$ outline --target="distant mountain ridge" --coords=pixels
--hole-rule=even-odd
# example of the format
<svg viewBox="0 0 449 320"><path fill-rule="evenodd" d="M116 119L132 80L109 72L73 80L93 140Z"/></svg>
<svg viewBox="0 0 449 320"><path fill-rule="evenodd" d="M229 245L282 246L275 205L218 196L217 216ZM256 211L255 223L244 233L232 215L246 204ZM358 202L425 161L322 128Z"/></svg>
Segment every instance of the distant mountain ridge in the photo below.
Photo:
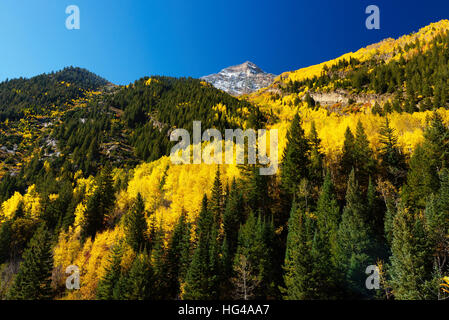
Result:
<svg viewBox="0 0 449 320"><path fill-rule="evenodd" d="M276 76L272 74L264 72L264 71L252 62L247 61L246 63L225 68L218 73L202 77L201 79L210 83L217 88L235 96L251 93L268 86L272 84Z"/></svg>
<svg viewBox="0 0 449 320"><path fill-rule="evenodd" d="M67 67L60 71L37 75L31 78L20 78L7 80L0 83L0 122L7 119L14 120L22 118L26 109L34 114L39 114L46 109L56 106L61 107L65 105L70 104L77 99L86 97L88 91L96 91L103 87L111 84L103 78L85 69L74 67Z"/></svg>
<svg viewBox="0 0 449 320"><path fill-rule="evenodd" d="M337 58L294 71L283 72L271 85L249 95L248 100L256 104L270 104L274 101L278 101L279 106L299 106L303 100L312 107L324 107L339 114L345 114L362 111L367 112L372 112L384 115L395 111L399 113L431 110L449 106L449 85L447 71L449 63L447 52L449 45L449 20L442 20L424 27L418 31L395 39L389 38L360 49L355 52L349 52Z"/></svg>
<svg viewBox="0 0 449 320"><path fill-rule="evenodd" d="M389 38L362 48L354 52L349 52L329 61L324 61L318 64L309 66L296 70L288 71L281 74L266 89L254 94L254 97L265 93L280 94L279 89L289 82L300 82L320 77L325 69L344 61L357 60L362 63L371 60L377 61L377 64L387 64L395 61L399 61L402 56L406 61L420 53L429 50L429 45L436 37L445 35L449 30L449 19L444 19L440 21L435 22L423 27L416 32L401 36L397 39ZM347 72L342 72L340 78L347 76ZM417 47L417 43L422 44Z"/></svg>

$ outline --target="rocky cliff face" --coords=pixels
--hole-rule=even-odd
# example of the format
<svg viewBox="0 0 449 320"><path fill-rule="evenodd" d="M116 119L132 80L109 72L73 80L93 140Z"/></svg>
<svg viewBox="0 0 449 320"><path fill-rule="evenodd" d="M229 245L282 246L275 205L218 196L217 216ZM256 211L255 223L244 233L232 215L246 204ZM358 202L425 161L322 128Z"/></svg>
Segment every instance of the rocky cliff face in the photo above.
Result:
<svg viewBox="0 0 449 320"><path fill-rule="evenodd" d="M370 94L362 93L354 95L350 93L346 90L336 90L329 92L311 92L310 95L316 102L323 106L331 106L335 104L340 103L344 105L348 105L349 101L351 100L355 103L363 104L368 103L374 104L376 101L383 104L390 99L394 98L392 94L382 94L384 95L376 94Z"/></svg>
<svg viewBox="0 0 449 320"><path fill-rule="evenodd" d="M215 87L235 96L254 92L271 84L276 76L265 72L252 62L248 61L239 65L229 67L222 70L219 73L206 76L201 78L215 86Z"/></svg>

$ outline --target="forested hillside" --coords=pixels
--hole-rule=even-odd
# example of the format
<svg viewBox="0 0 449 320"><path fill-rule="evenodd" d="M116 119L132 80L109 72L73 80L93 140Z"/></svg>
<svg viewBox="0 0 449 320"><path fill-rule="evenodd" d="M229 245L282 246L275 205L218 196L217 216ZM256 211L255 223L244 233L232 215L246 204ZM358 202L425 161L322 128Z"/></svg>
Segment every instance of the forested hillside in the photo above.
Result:
<svg viewBox="0 0 449 320"><path fill-rule="evenodd" d="M62 107L80 98L86 97L86 91L94 91L107 84L107 81L91 73L84 69L70 67L58 72L49 74L45 74L28 79L21 78L19 79L7 80L0 84L0 121L8 120L17 120L24 117L24 115L29 113L43 115L57 106Z"/></svg>
<svg viewBox="0 0 449 320"><path fill-rule="evenodd" d="M73 68L29 79L8 80L0 85L0 299L327 299L447 299L449 283L449 110L449 21L444 20L397 40L390 39L322 64L283 74L270 86L250 95L235 98L203 81L189 78L145 77L126 86L115 86L85 70ZM259 176L259 165L173 165L168 155L174 143L169 141L170 132L177 127L191 131L194 120L201 121L203 129L264 128L279 130L280 170L273 176ZM78 266L80 273L80 289L66 289L66 267ZM376 266L380 272L380 289L370 291L365 284L368 266Z"/></svg>
<svg viewBox="0 0 449 320"><path fill-rule="evenodd" d="M192 121L201 121L203 128L216 128L222 131L227 128L235 128L244 126L250 114L254 113L249 102L239 100L215 88L204 81L190 78L183 78L177 79L166 77L153 77L141 79L122 89L108 100L108 105L123 111L123 119L128 128L132 129L131 142L136 149L136 153L142 160L149 161L156 160L164 155L168 155L172 145L168 140L170 130L174 128L183 128L192 133Z"/></svg>

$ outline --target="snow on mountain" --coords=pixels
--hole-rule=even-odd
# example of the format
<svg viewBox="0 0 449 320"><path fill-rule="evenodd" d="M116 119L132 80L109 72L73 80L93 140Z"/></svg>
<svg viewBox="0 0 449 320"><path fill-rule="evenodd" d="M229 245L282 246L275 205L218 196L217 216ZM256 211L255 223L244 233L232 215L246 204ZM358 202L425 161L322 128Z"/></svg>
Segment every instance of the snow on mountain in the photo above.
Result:
<svg viewBox="0 0 449 320"><path fill-rule="evenodd" d="M239 65L229 67L222 70L219 73L206 76L200 78L215 86L215 87L235 96L251 93L268 86L271 84L276 76L265 72L252 62L248 61Z"/></svg>

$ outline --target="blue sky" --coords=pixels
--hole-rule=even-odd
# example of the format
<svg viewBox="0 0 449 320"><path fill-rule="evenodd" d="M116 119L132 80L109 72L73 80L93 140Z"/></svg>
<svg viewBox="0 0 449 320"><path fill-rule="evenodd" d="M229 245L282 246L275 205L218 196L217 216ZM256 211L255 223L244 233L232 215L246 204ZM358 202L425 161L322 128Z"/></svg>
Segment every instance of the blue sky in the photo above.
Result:
<svg viewBox="0 0 449 320"><path fill-rule="evenodd" d="M265 70L277 74L325 61L388 37L396 37L416 31L423 26L449 17L449 1L349 0L334 1L270 0L144 0L0 0L0 82L6 78L27 77L63 68L70 65L84 67L117 84L126 84L146 75L192 76L197 77L217 72L222 68L249 60L255 63ZM379 6L381 13L381 30L367 30L365 26L365 8L372 4ZM67 16L65 10L68 5L78 5L81 15L81 30L66 30L65 23Z"/></svg>

